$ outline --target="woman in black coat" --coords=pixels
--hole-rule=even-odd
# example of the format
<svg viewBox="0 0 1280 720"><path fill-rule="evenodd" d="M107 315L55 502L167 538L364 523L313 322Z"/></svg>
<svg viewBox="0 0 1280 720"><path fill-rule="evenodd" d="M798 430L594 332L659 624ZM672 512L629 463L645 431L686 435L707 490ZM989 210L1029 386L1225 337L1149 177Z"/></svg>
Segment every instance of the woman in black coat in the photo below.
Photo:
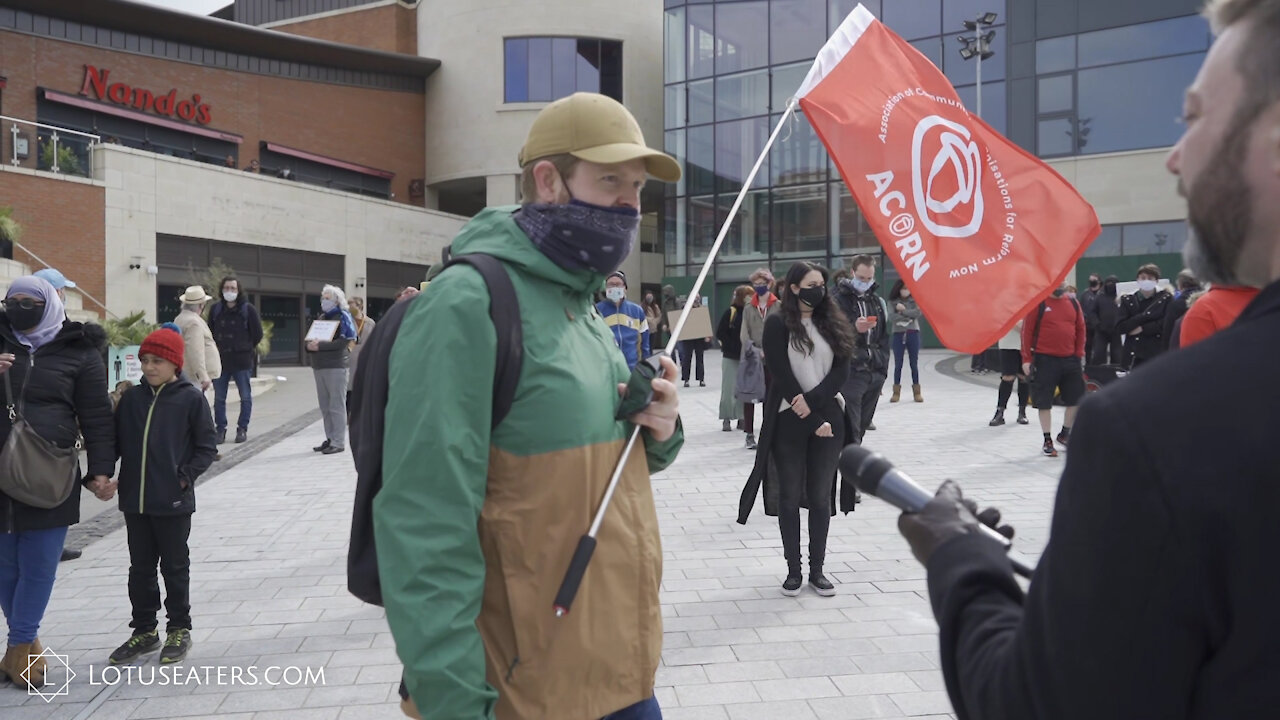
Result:
<svg viewBox="0 0 1280 720"><path fill-rule="evenodd" d="M845 443L844 401L839 392L847 378L854 347L853 331L845 315L826 294L827 271L810 263L798 262L787 273L781 312L766 319L762 347L773 378L763 409L762 435L753 471L740 501L739 523L745 523L762 483L765 487L765 508L768 515L777 515L788 571L781 593L790 597L799 594L803 581L800 549L799 508L809 508L810 564L809 583L820 596L835 595L834 586L822 575L830 518L834 513L835 479L839 455ZM842 508L852 509L852 501L844 502L848 489L842 491Z"/></svg>
<svg viewBox="0 0 1280 720"><path fill-rule="evenodd" d="M737 400L735 393L738 370L742 353L742 345L740 335L746 299L754 292L750 285L736 287L731 305L723 314L716 329L716 339L720 342L723 355L722 366L722 383L719 416L722 421L722 430L726 432L732 431L731 422L737 420L738 429L742 429L743 404Z"/></svg>
<svg viewBox="0 0 1280 720"><path fill-rule="evenodd" d="M99 350L104 334L87 331L86 326L66 319L62 302L47 281L32 276L16 279L8 291L0 321L0 394L7 381L15 407L38 435L60 447L71 448L82 435L88 458L87 486L105 501L115 492L110 478L115 467L114 428L105 367ZM37 633L51 594L68 527L79 521L80 483L63 503L50 509L37 508L15 500L3 492L4 479L0 477L0 600L8 625L8 641L0 669L17 685L43 685L43 666L38 660L26 678L20 677L27 668L27 655L41 653ZM13 426L8 413L0 413L0 448L5 443Z"/></svg>

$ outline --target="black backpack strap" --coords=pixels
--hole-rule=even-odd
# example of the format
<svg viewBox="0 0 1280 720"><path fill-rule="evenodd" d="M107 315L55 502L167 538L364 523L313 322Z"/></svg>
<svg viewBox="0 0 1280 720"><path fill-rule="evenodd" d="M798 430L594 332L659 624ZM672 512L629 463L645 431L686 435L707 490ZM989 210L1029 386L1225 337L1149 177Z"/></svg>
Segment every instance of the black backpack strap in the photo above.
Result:
<svg viewBox="0 0 1280 720"><path fill-rule="evenodd" d="M1043 318L1047 309L1047 302L1042 301L1039 307L1039 311L1033 332L1033 335L1030 346L1033 356L1035 354Z"/></svg>
<svg viewBox="0 0 1280 720"><path fill-rule="evenodd" d="M488 254L466 254L449 259L446 265L466 264L476 269L486 282L490 295L490 313L497 335L496 359L493 401L492 427L496 428L508 414L514 401L523 359L523 339L520 310L517 296L509 275L502 262Z"/></svg>

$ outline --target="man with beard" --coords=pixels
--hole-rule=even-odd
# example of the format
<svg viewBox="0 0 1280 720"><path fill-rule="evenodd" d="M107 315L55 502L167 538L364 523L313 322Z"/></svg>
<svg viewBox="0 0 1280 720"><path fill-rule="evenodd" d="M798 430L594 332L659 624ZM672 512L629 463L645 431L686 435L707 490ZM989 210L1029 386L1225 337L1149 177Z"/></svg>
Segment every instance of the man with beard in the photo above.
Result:
<svg viewBox="0 0 1280 720"><path fill-rule="evenodd" d="M919 513L901 515L899 528L927 569L930 597L940 626L942 670L958 718L1130 720L1134 718L1259 720L1276 716L1280 670L1280 577L1274 570L1280 531L1273 509L1280 506L1280 465L1275 458L1275 428L1280 427L1280 380L1274 364L1280 347L1280 196L1280 0L1213 0L1207 10L1218 36L1185 99L1186 131L1168 157L1168 169L1179 178L1195 236L1184 253L1191 269L1203 282L1262 289L1232 326L1193 346L1158 358L1141 371L1091 396L1082 404L1057 497L1050 539L1025 596L1000 545L977 533L976 507L949 481ZM1194 413L1168 413L1170 398Z"/></svg>
<svg viewBox="0 0 1280 720"><path fill-rule="evenodd" d="M888 305L876 293L878 286L875 280L875 259L867 255L858 255L852 259L852 276L838 280L835 299L846 315L855 331L855 350L848 379L841 392L845 400L847 442L861 444L863 436L870 429L888 373L891 329L888 325Z"/></svg>

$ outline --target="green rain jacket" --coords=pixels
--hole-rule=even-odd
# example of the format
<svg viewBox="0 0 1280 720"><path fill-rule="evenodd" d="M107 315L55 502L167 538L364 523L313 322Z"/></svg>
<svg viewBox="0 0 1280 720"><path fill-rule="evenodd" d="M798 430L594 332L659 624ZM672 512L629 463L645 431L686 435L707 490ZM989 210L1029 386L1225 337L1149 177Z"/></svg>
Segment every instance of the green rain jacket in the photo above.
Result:
<svg viewBox="0 0 1280 720"><path fill-rule="evenodd" d="M485 209L464 228L452 245L453 254L488 253L505 262L518 296L524 337L523 363L513 408L500 426L490 433L496 343L487 288L477 270L462 264L442 272L407 314L391 355L382 488L374 504L375 537L387 616L405 672L405 683L423 719L593 720L652 696L662 637L660 608L661 546L649 475L671 464L683 443L683 429L661 444L642 432L645 453L632 453L598 536L598 546L569 616L556 620L552 603L580 536L588 529L633 425L613 419L629 371L591 297L605 279L596 273L565 271L546 258L514 223L514 207Z"/></svg>

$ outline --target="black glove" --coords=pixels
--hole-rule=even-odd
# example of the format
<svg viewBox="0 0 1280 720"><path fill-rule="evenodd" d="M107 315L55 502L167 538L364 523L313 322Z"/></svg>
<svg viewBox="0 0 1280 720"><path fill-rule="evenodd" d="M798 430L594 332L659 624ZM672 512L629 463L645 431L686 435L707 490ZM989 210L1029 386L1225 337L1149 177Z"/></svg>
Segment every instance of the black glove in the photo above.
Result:
<svg viewBox="0 0 1280 720"><path fill-rule="evenodd" d="M1015 534L1011 526L997 527L1000 519L999 511L991 507L981 513L976 513L977 506L973 501L964 499L960 488L954 481L948 480L941 486L933 499L928 502L922 510L916 513L903 513L898 520L899 530L909 543L916 558L925 566L936 549L953 538L978 532L978 523L981 522L1010 538Z"/></svg>

